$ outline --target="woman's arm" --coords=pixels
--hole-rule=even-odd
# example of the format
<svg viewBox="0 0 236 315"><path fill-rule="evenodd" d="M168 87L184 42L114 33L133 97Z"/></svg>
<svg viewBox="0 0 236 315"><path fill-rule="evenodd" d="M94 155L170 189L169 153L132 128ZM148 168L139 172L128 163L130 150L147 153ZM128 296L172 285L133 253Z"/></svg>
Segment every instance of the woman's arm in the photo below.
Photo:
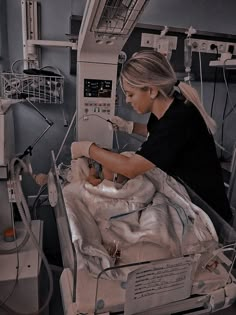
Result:
<svg viewBox="0 0 236 315"><path fill-rule="evenodd" d="M89 156L96 161L115 173L120 174L129 178L133 178L155 167L155 165L141 156L136 154L130 157L125 156L118 153L113 152L105 150L99 147L94 144L92 144L89 149Z"/></svg>

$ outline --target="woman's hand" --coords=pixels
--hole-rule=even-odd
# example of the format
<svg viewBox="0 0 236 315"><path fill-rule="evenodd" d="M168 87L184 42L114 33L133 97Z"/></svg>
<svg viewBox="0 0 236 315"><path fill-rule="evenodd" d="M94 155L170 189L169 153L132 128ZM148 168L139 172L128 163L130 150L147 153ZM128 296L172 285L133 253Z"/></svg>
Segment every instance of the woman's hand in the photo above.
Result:
<svg viewBox="0 0 236 315"><path fill-rule="evenodd" d="M119 130L125 132L129 134L132 134L134 126L134 122L132 121L127 121L122 118L121 118L117 116L114 116L110 119L113 125L113 127L117 127L118 129Z"/></svg>
<svg viewBox="0 0 236 315"><path fill-rule="evenodd" d="M94 142L86 141L81 141L79 142L73 142L71 145L71 153L72 159L76 159L80 157L85 157L89 158L90 157L89 152L90 147L93 143Z"/></svg>

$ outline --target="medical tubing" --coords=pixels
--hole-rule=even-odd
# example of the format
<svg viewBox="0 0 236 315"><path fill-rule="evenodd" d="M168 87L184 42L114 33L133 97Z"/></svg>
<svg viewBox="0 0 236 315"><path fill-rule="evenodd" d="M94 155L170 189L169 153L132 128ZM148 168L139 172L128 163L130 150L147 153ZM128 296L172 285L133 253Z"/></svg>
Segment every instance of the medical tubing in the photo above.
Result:
<svg viewBox="0 0 236 315"><path fill-rule="evenodd" d="M47 184L46 184L42 186L41 185L39 190L38 192L32 207L31 213L32 212L33 219L36 219L37 221L37 214L36 212L38 204L38 201L41 195L47 188ZM47 198L46 196L45 201L48 200L48 196Z"/></svg>
<svg viewBox="0 0 236 315"><path fill-rule="evenodd" d="M217 75L218 71L218 67L215 67L214 75L214 79L213 92L211 105L210 112L210 116L213 117L213 110L215 98L216 87ZM218 48L215 44L213 49L216 49L216 60L217 60L219 55Z"/></svg>
<svg viewBox="0 0 236 315"><path fill-rule="evenodd" d="M234 112L235 113L236 113L235 106L233 103L229 90L229 88L226 76L225 69L226 61L230 60L231 59L227 59L224 61L223 68L223 76L226 89L228 97L230 102L232 112L233 110ZM228 116L227 114L226 116L222 122L222 124L223 124L225 120Z"/></svg>
<svg viewBox="0 0 236 315"><path fill-rule="evenodd" d="M59 150L55 159L57 161L61 153L63 147L68 136L74 122L76 117L77 112L76 110L73 116L70 124L66 133L60 146Z"/></svg>
<svg viewBox="0 0 236 315"><path fill-rule="evenodd" d="M4 300L0 300L0 309L3 308L5 308L5 304L12 295L14 292L16 288L17 283L19 278L19 255L18 251L16 252L17 258L16 274L16 275L14 283L11 290L8 295ZM17 248L17 243L16 246Z"/></svg>
<svg viewBox="0 0 236 315"><path fill-rule="evenodd" d="M18 245L17 245L15 229L14 220L12 220L13 232L14 239L16 251L16 258L17 262L16 267L16 275L14 283L11 290L8 294L3 301L0 301L0 309L3 304L4 306L7 301L12 295L13 294L17 284L19 276L19 256ZM13 217L13 208L11 202L10 204L11 211L12 219Z"/></svg>
<svg viewBox="0 0 236 315"><path fill-rule="evenodd" d="M120 152L120 148L118 138L117 130L114 130L115 138L118 152Z"/></svg>
<svg viewBox="0 0 236 315"><path fill-rule="evenodd" d="M199 62L200 78L201 87L200 90L201 100L202 104L204 103L203 100L203 94L204 96L203 89L203 83L202 68L202 64L201 53L199 49L198 53L199 57Z"/></svg>
<svg viewBox="0 0 236 315"><path fill-rule="evenodd" d="M42 70L47 68L52 69L55 71L56 69L57 74L61 76L62 76L62 74L59 68L49 65L45 66L42 67L38 69L41 70Z"/></svg>
<svg viewBox="0 0 236 315"><path fill-rule="evenodd" d="M191 72L192 60L192 45L191 38L188 36L189 37L185 38L184 43L184 61L185 71L186 73L190 73Z"/></svg>
<svg viewBox="0 0 236 315"><path fill-rule="evenodd" d="M25 245L27 242L29 238L29 234L26 232L22 242L20 244L13 248L5 250L6 249L0 249L0 255L12 254L16 252L21 250ZM19 181L19 179L16 179L13 175L15 171L14 170L14 166L16 162L19 162L23 168L25 168L25 164L21 164L23 163L20 159L16 158L15 158L11 161L10 166L11 180L12 180L14 184L14 181ZM22 190L20 188L20 196L21 196L24 207L25 207L28 221L30 222L31 220L30 212L28 211L27 210L27 204L24 197Z"/></svg>
<svg viewBox="0 0 236 315"><path fill-rule="evenodd" d="M21 244L17 245L18 246L7 250L1 249L0 250L0 255L5 255L12 254L22 249L28 241L29 237L29 235L26 231L26 233Z"/></svg>
<svg viewBox="0 0 236 315"><path fill-rule="evenodd" d="M18 59L14 61L11 65L11 71L14 75L15 74L14 69L14 65L19 62L24 61L28 61L28 59Z"/></svg>
<svg viewBox="0 0 236 315"><path fill-rule="evenodd" d="M86 117L92 116L97 117L111 124L112 126L113 127L114 127L115 124L113 123L112 122L110 119L103 118L102 116L95 114L86 114L88 115L84 115L79 118L79 122L82 118L83 119ZM113 128L114 132L115 136L116 143L118 151L120 150L120 147L118 139L117 130Z"/></svg>
<svg viewBox="0 0 236 315"><path fill-rule="evenodd" d="M28 222L31 222L31 217L29 209L23 193L22 188L20 184L19 175L21 171L22 168L25 172L28 172L28 169L26 164L22 160L18 158L14 158L11 162L10 169L11 167L11 173L13 181L13 188L15 184L19 187L19 194L15 196L17 199L19 195L20 196L19 200L22 204L24 211L25 209L25 214L27 218ZM16 172L15 169L15 163L17 163L16 166ZM15 174L16 174L18 175L17 178Z"/></svg>
<svg viewBox="0 0 236 315"><path fill-rule="evenodd" d="M38 314L44 310L48 305L51 299L53 291L53 279L51 270L46 258L39 245L31 229L31 223L30 225L28 220L27 222L27 217L25 214L25 212L30 216L30 214L28 206L26 202L25 203L25 211L24 210L20 203L20 201L16 196L16 200L19 212L22 220L25 226L28 233L31 237L31 239L33 243L38 251L45 265L49 278L49 287L50 287L48 296L44 304L37 312L29 313L16 313L19 314L30 315L34 315ZM18 196L20 195L23 196L22 188L19 180L15 180L17 179L15 177L14 180L13 184L16 184L15 188L16 192L15 195ZM14 174L18 179L21 171L21 168L17 165L16 175ZM24 169L28 170L27 169L26 165L21 161L25 166ZM24 200L25 202L25 198L23 198Z"/></svg>
<svg viewBox="0 0 236 315"><path fill-rule="evenodd" d="M14 171L13 176L13 185L15 193L17 206L23 223L28 233L31 237L31 239L33 243L38 251L43 261L47 271L49 279L49 292L46 300L44 304L38 311L31 313L22 313L16 312L9 307L5 305L2 305L1 308L2 308L11 314L16 315L37 315L41 313L48 305L51 299L53 292L53 278L51 270L46 258L46 257L40 247L32 231L26 216L23 208L21 204L21 200L18 197L22 191L19 182L16 181L16 176L18 176L19 176L21 171L21 167L17 167L16 175ZM23 166L23 169L27 169L26 166L23 161L20 161L21 166ZM28 205L25 213L29 212ZM14 165L16 160L18 160L19 159L14 159L13 165Z"/></svg>

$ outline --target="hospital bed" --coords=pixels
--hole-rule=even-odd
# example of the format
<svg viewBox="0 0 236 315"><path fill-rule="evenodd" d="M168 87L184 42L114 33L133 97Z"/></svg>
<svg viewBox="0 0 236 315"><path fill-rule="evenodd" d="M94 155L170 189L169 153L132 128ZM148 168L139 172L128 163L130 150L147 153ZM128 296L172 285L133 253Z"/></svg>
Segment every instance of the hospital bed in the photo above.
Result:
<svg viewBox="0 0 236 315"><path fill-rule="evenodd" d="M235 255L236 232L222 218L189 188L185 185L192 202L205 211L213 224L218 236L219 248L225 247L226 251L214 249L212 253L208 253L201 263L200 272L196 267L196 261L205 253L196 253L196 255L186 255L176 258L156 260L144 259L119 266L111 266L97 273L96 277L85 268L77 268L80 264L80 256L72 236L73 227L69 221L67 208L62 187L62 181L55 157L52 151L52 166L50 174L49 197L53 200L63 264L63 271L60 280L60 284L64 313L69 315L80 314L108 314L112 313L121 314L165 314L208 314L226 308L234 303L236 299L236 281L233 275L233 266ZM144 282L148 272L161 269L167 276L177 268L186 264L191 267L184 274L184 283L188 288L174 290L172 294L165 295L159 290L160 294L155 296L155 303L143 294L135 293L137 281L143 273L145 277L141 278ZM127 280L107 279L106 275L117 269L129 269ZM152 285L156 288L160 289L157 282ZM217 257L211 261L209 257ZM163 282L162 276L159 280Z"/></svg>

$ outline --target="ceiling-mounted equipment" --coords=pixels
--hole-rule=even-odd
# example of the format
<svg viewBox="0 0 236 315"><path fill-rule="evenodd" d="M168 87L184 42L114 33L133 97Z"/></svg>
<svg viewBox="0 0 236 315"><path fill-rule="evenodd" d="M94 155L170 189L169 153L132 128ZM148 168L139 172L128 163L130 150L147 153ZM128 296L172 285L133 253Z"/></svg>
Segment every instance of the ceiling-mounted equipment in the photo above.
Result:
<svg viewBox="0 0 236 315"><path fill-rule="evenodd" d="M106 2L104 5L100 5L97 10L92 26L92 31L98 36L102 34L107 35L111 34L115 36L125 36L129 35L133 27L133 25L136 21L146 1L130 0L111 0Z"/></svg>
<svg viewBox="0 0 236 315"><path fill-rule="evenodd" d="M86 5L80 29L77 54L77 140L90 140L95 142L102 147L112 148L113 140L113 135L110 129L107 121L114 114L117 82L117 67L119 54L136 24L139 17L148 1L144 0L89 0Z"/></svg>

